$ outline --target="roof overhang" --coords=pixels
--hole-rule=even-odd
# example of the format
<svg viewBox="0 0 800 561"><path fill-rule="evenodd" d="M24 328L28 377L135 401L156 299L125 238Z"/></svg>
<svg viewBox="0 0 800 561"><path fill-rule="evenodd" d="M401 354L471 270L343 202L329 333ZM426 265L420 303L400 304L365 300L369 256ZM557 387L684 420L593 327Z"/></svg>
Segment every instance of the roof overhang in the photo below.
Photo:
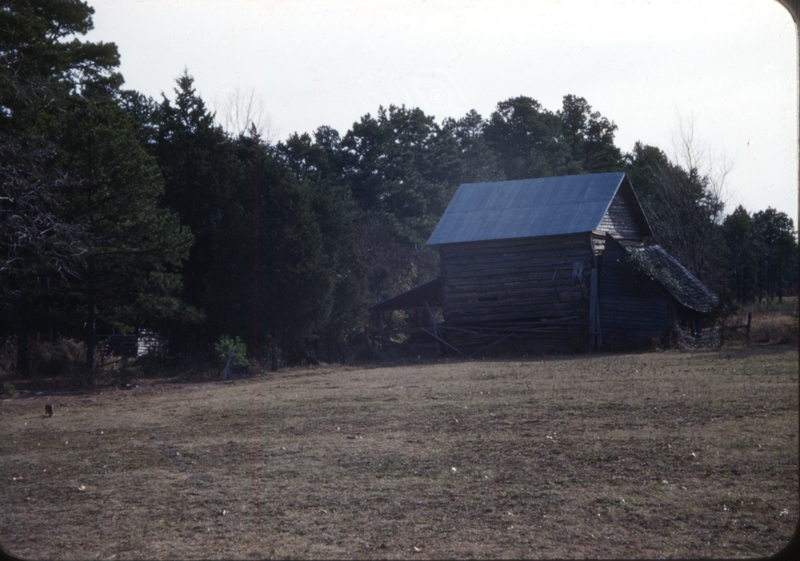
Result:
<svg viewBox="0 0 800 561"><path fill-rule="evenodd" d="M370 310L377 311L408 310L442 306L442 288L440 278L438 277L433 279L394 296L377 303L370 307Z"/></svg>

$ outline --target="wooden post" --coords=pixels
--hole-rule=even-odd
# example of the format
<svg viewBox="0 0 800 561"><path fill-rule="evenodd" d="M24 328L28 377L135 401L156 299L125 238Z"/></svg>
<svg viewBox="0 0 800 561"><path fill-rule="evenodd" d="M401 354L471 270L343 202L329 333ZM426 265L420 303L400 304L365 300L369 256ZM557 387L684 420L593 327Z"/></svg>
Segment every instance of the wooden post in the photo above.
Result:
<svg viewBox="0 0 800 561"><path fill-rule="evenodd" d="M748 319L746 327L746 338L749 343L750 340L750 332L751 326L752 312L748 312Z"/></svg>
<svg viewBox="0 0 800 561"><path fill-rule="evenodd" d="M442 348L440 342L441 339L439 334L436 320L435 316L426 300L425 304L429 314L432 325L433 333L435 340L436 338L437 353L441 355L442 353Z"/></svg>
<svg viewBox="0 0 800 561"><path fill-rule="evenodd" d="M373 347L371 343L368 331L368 328L365 324L364 329L364 337L366 345L369 351L371 356L374 358L375 356L375 352Z"/></svg>
<svg viewBox="0 0 800 561"><path fill-rule="evenodd" d="M235 353L235 346L232 346L229 353L224 370L222 375L222 379L225 380L227 377L230 365L232 361L232 359Z"/></svg>
<svg viewBox="0 0 800 561"><path fill-rule="evenodd" d="M590 302L589 319L591 338L591 345L593 350L599 350L602 346L602 338L600 317L599 308L597 267L591 268L590 285Z"/></svg>
<svg viewBox="0 0 800 561"><path fill-rule="evenodd" d="M271 371L278 371L279 361L277 340L273 337L271 340Z"/></svg>
<svg viewBox="0 0 800 561"><path fill-rule="evenodd" d="M596 254L595 240L590 238L591 258L590 283L589 291L590 293L590 315L589 324L591 336L591 344L592 350L599 350L602 346L602 339L600 313L599 307L598 266Z"/></svg>

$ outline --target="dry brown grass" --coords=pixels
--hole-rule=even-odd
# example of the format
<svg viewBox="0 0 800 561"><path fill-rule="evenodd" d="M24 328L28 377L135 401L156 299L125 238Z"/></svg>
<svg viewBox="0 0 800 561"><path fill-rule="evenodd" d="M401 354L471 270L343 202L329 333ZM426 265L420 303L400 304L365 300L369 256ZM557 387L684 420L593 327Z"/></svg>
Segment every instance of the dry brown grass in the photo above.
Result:
<svg viewBox="0 0 800 561"><path fill-rule="evenodd" d="M748 314L752 314L752 321L749 341L744 340L744 331L740 330L738 336L726 334L726 340L730 343L738 342L742 344L750 343L761 344L790 344L797 345L799 329L798 318L798 301L797 297L784 298L782 303L775 301L746 306L742 307L737 314L727 320L727 324L743 325L747 323Z"/></svg>
<svg viewBox="0 0 800 561"><path fill-rule="evenodd" d="M737 349L409 365L395 368L295 370L236 382L158 384L83 394L3 400L0 404L0 533L5 550L28 559L351 558L748 557L772 554L787 543L798 522L798 353L794 347L753 347ZM42 417L44 403L56 406L53 418Z"/></svg>
<svg viewBox="0 0 800 561"><path fill-rule="evenodd" d="M757 306L753 311L753 324L751 328L751 340L759 343L778 344L790 343L797 344L798 340L798 304L795 297L792 301L787 302L783 305Z"/></svg>

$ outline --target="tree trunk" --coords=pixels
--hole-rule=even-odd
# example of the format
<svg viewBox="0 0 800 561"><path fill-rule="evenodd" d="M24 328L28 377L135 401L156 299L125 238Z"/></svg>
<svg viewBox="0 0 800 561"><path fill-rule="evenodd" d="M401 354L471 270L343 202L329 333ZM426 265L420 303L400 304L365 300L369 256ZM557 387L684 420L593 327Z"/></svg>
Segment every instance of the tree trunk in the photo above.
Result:
<svg viewBox="0 0 800 561"><path fill-rule="evenodd" d="M273 337L271 340L271 371L277 371L279 364L278 347L277 340Z"/></svg>
<svg viewBox="0 0 800 561"><path fill-rule="evenodd" d="M16 324L16 335L17 339L16 350L16 370L18 375L26 379L30 377L29 365L28 348L29 330L26 316L25 303L20 303L17 309L18 315Z"/></svg>
<svg viewBox="0 0 800 561"><path fill-rule="evenodd" d="M96 298L95 289L95 281L92 268L88 272L87 309L86 336L86 364L85 373L87 384L94 385L95 353L95 302Z"/></svg>
<svg viewBox="0 0 800 561"><path fill-rule="evenodd" d="M348 365L348 359L346 354L346 350L341 340L337 340L337 346L342 359L342 363L346 365L347 363Z"/></svg>

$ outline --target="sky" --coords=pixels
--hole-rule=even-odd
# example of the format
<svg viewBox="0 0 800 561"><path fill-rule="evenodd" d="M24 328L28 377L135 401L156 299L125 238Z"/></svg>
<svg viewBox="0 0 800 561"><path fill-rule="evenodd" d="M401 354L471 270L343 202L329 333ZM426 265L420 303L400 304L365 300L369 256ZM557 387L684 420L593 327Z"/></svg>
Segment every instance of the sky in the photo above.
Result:
<svg viewBox="0 0 800 561"><path fill-rule="evenodd" d="M197 92L221 116L233 94L251 96L265 109L272 142L329 125L344 135L361 117L393 104L419 108L438 119L459 118L473 109L487 119L500 102L518 96L531 96L552 112L559 109L564 95L583 96L593 108L617 125L616 146L628 153L637 141L658 147L679 162L688 138L698 169L718 181L724 178L722 195L728 213L741 204L752 213L772 207L789 215L798 226L798 43L796 27L788 11L775 0L105 0L87 0L94 9L94 29L84 39L117 43L125 85L157 100L174 97L175 79L186 70L194 79Z"/></svg>

